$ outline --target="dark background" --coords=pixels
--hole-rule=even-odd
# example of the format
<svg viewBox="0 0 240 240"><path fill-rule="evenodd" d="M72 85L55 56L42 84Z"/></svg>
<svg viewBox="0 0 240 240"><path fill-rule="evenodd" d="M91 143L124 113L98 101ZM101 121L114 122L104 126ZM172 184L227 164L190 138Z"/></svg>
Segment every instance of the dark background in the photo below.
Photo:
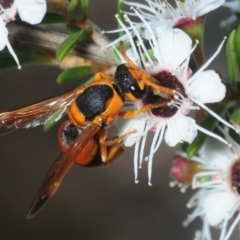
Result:
<svg viewBox="0 0 240 240"><path fill-rule="evenodd" d="M193 192L189 190L186 194L181 194L177 188L173 189L169 188L169 171L173 155L175 150L162 144L154 158L153 169L153 186L149 187L147 183L147 164L144 164L139 173L139 184L134 184L133 161L133 149L125 149L124 155L113 163L105 167L92 169L80 167L76 165L70 170L58 192L37 216L30 221L25 218L28 209L45 175L56 158L60 153L56 137L59 124L50 131L44 134L41 127L16 131L0 139L0 239L8 240L19 239L31 240L54 239L63 240L68 239L72 240L79 239L134 239L138 240L151 239L160 239L164 240L177 239L193 239L195 230L201 229L200 221L196 221L186 229L182 227L182 222L189 212L185 206ZM55 79L61 70L53 67L33 66L24 66L21 71L14 69L0 72L0 112L9 111L41 101L65 92L76 87L77 83L62 85L56 84ZM90 18L105 30L116 28L115 13L115 1L90 0ZM221 15L221 9L210 14L207 20L206 49L207 57L211 56L217 48L226 33L223 29L219 29L217 18ZM225 77L223 61L225 57L219 56L212 65L216 71L220 71ZM227 12L220 19L226 18Z"/></svg>

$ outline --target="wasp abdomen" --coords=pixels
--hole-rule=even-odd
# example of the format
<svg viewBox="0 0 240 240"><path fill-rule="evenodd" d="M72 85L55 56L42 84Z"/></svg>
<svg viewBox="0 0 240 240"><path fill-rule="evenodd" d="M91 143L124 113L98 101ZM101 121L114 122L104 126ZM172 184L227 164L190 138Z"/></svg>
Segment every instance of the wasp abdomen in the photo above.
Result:
<svg viewBox="0 0 240 240"><path fill-rule="evenodd" d="M59 143L61 143L60 146L63 152L67 151L66 150L76 138L80 133L81 131L75 126L69 122L68 121L66 122L63 123L65 124L61 125L65 127L61 127L59 131L60 136L59 137Z"/></svg>

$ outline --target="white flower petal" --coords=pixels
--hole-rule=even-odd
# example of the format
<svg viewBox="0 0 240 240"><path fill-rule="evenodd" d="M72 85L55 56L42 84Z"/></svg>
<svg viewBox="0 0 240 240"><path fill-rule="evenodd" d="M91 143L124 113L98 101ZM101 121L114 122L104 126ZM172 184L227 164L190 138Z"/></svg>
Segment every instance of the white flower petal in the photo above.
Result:
<svg viewBox="0 0 240 240"><path fill-rule="evenodd" d="M233 193L229 192L212 192L204 199L203 206L205 213L205 218L211 226L216 226L220 224L223 220L223 219L228 217L231 212L231 210L235 207L238 200L236 196Z"/></svg>
<svg viewBox="0 0 240 240"><path fill-rule="evenodd" d="M127 119L118 119L116 123L116 126L118 130L118 134L119 136L123 134L125 134L130 131L135 130L138 132L131 134L125 138L124 139L123 141L125 146L130 147L136 143L142 137L145 127L145 122L140 115L136 117L131 119L125 120Z"/></svg>
<svg viewBox="0 0 240 240"><path fill-rule="evenodd" d="M10 7L12 8L5 9L2 15L3 20L6 22L6 23L14 20L17 13L16 5L15 3Z"/></svg>
<svg viewBox="0 0 240 240"><path fill-rule="evenodd" d="M165 141L168 145L172 147L174 146L181 141L177 132L177 128L175 122L173 121L169 122L168 122L166 131L164 137Z"/></svg>
<svg viewBox="0 0 240 240"><path fill-rule="evenodd" d="M178 115L180 116L176 119L176 123L178 128L178 132L182 141L186 141L186 142L190 143L194 140L197 135L197 128L195 126L195 122L192 118L182 115Z"/></svg>
<svg viewBox="0 0 240 240"><path fill-rule="evenodd" d="M197 6L193 9L192 14L193 17L203 16L204 15L211 11L212 11L216 9L222 5L226 1L224 0L201 0L203 1L198 1L198 2Z"/></svg>
<svg viewBox="0 0 240 240"><path fill-rule="evenodd" d="M210 165L209 166L210 168L221 169L225 171L226 171L227 166L230 164L232 164L233 156L232 149L227 146L221 142L217 140L215 140L211 138L207 138L206 142L204 144L201 148L199 152L200 155L203 160L204 158L204 164Z"/></svg>
<svg viewBox="0 0 240 240"><path fill-rule="evenodd" d="M168 145L172 147L173 146L182 141L187 141L185 142L191 143L193 140L197 135L197 130L195 126L195 122L192 118L179 114L175 119L171 121L171 124L168 123L168 127L165 134L165 140Z"/></svg>
<svg viewBox="0 0 240 240"><path fill-rule="evenodd" d="M207 70L209 71L204 71L198 74L198 75L190 85L189 88L189 93L195 98L202 103L213 103L221 101L225 96L226 90L225 86L221 83L221 80L219 76L216 72L212 70Z"/></svg>
<svg viewBox="0 0 240 240"><path fill-rule="evenodd" d="M189 56L191 49L192 45L192 41L191 39L186 33L179 29L167 29L165 30L160 32L160 29L157 33L159 47L161 56L162 56L164 66L165 65L170 65L175 67L179 67L180 64Z"/></svg>
<svg viewBox="0 0 240 240"><path fill-rule="evenodd" d="M0 40L0 51L4 49L8 40L7 41L8 34L7 27L6 29L5 24L2 19L1 17L0 19L0 37L1 35Z"/></svg>
<svg viewBox="0 0 240 240"><path fill-rule="evenodd" d="M17 9L21 19L31 24L37 24L41 22L46 12L46 1L44 0L15 0L16 2Z"/></svg>

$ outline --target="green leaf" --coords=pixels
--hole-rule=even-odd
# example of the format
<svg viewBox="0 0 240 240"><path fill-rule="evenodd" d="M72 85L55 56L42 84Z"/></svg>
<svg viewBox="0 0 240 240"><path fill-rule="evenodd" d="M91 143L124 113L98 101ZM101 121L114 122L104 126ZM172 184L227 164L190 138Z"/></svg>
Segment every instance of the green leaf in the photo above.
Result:
<svg viewBox="0 0 240 240"><path fill-rule="evenodd" d="M69 35L75 34L76 33L81 30L82 30L82 29L73 25L68 24L67 27ZM81 39L81 40L92 41L91 37L87 34L84 34Z"/></svg>
<svg viewBox="0 0 240 240"><path fill-rule="evenodd" d="M240 24L239 24L236 31L235 42L236 40L236 51L238 63L238 67L240 67Z"/></svg>
<svg viewBox="0 0 240 240"><path fill-rule="evenodd" d="M198 134L197 136L191 144L189 145L187 149L187 153L188 159L191 159L194 155L198 153L199 150L203 144L207 137L207 135L202 132L198 132ZM213 131L217 125L218 124L218 120L211 115L209 115L203 122L200 126L210 131ZM224 105L220 105L216 111L217 114L221 116L222 115L223 115L226 110L226 106Z"/></svg>
<svg viewBox="0 0 240 240"><path fill-rule="evenodd" d="M74 18L80 18L81 14L81 0L71 0L68 6L67 11L68 15Z"/></svg>
<svg viewBox="0 0 240 240"><path fill-rule="evenodd" d="M115 48L111 48L110 50L113 57L118 64L122 63L121 62L121 59L118 53L118 50Z"/></svg>
<svg viewBox="0 0 240 240"><path fill-rule="evenodd" d="M63 60L66 55L77 42L80 39L85 35L86 30L84 29L83 29L71 35L66 39L62 42L58 48L56 55L56 57L59 62Z"/></svg>
<svg viewBox="0 0 240 240"><path fill-rule="evenodd" d="M93 67L84 66L82 67L76 67L68 69L65 70L58 75L57 82L59 83L63 83L79 78L83 78L88 75L93 74L94 72L92 68Z"/></svg>
<svg viewBox="0 0 240 240"><path fill-rule="evenodd" d="M236 32L234 29L230 34L228 40L227 39L226 52L226 63L227 69L230 85L233 91L237 91L238 70L237 52L236 45Z"/></svg>
<svg viewBox="0 0 240 240"><path fill-rule="evenodd" d="M87 12L89 1L90 0L71 0L68 6L67 12L70 17L77 19L83 19L81 20L87 19Z"/></svg>
<svg viewBox="0 0 240 240"><path fill-rule="evenodd" d="M89 1L90 0L81 0L82 10L82 18L83 18L87 19L87 12Z"/></svg>
<svg viewBox="0 0 240 240"><path fill-rule="evenodd" d="M75 34L76 33L81 30L80 28L75 26L71 25L68 24L67 27L69 35Z"/></svg>
<svg viewBox="0 0 240 240"><path fill-rule="evenodd" d="M235 107L234 111L230 118L230 122L235 123L233 124L238 124L239 126L240 122L240 102L238 102L238 103Z"/></svg>
<svg viewBox="0 0 240 240"><path fill-rule="evenodd" d="M124 23L125 22L124 17L123 9L124 5L123 1L121 0L117 0L117 14L119 18L120 21ZM119 37L120 37L126 33L124 31L120 31L122 32L119 32ZM118 29L122 29L120 24L118 22Z"/></svg>
<svg viewBox="0 0 240 240"><path fill-rule="evenodd" d="M59 14L55 13L46 13L42 21L41 20L41 24L55 24L66 23L66 19L64 15Z"/></svg>
<svg viewBox="0 0 240 240"><path fill-rule="evenodd" d="M61 108L63 109L60 109L52 114L47 121L43 126L43 130L46 131L50 130L57 122L59 120L60 120L63 115L64 113L65 115L66 108Z"/></svg>

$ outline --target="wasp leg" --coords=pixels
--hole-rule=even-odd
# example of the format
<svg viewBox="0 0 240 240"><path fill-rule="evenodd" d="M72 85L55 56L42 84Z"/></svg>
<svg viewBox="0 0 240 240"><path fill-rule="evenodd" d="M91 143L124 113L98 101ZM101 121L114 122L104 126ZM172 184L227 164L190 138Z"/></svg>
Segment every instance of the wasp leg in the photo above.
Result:
<svg viewBox="0 0 240 240"><path fill-rule="evenodd" d="M148 111L154 108L157 108L167 106L169 105L169 102L164 102L166 103L152 104L148 104L144 106L139 109L131 111L123 111L119 113L119 117L120 116L124 118L132 118L143 112Z"/></svg>
<svg viewBox="0 0 240 240"><path fill-rule="evenodd" d="M164 93L166 93L170 95L176 95L176 91L172 89L166 87L160 86L157 82L156 84L157 80L153 77L150 74L144 70L141 70L142 76L141 78L143 82L149 86L150 86L154 89L156 89Z"/></svg>
<svg viewBox="0 0 240 240"><path fill-rule="evenodd" d="M124 138L131 134L135 133L136 131L137 130L132 130L122 135L111 140L106 140L107 134L107 133L106 129L101 129L99 133L98 134L99 138L99 142L101 157L103 163L105 164L112 160L114 158L121 148L121 143Z"/></svg>

